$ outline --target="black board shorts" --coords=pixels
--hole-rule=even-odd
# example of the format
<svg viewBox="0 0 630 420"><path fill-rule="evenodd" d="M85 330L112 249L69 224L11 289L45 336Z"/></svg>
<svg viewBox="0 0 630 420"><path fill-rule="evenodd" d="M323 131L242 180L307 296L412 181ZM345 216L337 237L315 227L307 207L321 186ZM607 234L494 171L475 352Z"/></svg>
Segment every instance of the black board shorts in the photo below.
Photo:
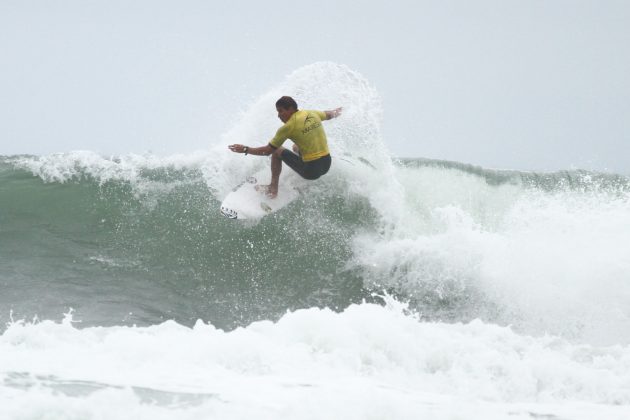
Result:
<svg viewBox="0 0 630 420"><path fill-rule="evenodd" d="M304 162L300 156L287 149L282 151L281 156L282 161L284 162L302 177L309 180L314 180L327 173L331 166L331 156L327 155L312 161Z"/></svg>

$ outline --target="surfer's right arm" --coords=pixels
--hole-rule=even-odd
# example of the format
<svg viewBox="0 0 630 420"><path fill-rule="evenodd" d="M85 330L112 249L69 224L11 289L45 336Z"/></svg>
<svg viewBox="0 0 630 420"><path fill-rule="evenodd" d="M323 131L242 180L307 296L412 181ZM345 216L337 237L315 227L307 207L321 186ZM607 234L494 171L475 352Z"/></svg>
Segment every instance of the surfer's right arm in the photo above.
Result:
<svg viewBox="0 0 630 420"><path fill-rule="evenodd" d="M240 144L233 144L228 146L228 147L232 152L256 155L265 156L272 154L276 149L269 144L259 147L250 147Z"/></svg>

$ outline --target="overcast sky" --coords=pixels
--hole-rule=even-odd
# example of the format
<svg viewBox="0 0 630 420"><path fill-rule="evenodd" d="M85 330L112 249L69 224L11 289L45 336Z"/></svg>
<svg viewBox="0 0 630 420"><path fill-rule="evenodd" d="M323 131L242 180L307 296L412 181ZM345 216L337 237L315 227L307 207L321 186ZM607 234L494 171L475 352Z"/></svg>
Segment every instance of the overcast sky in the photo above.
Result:
<svg viewBox="0 0 630 420"><path fill-rule="evenodd" d="M107 154L139 153L150 150L158 154L186 153L206 148L228 130L236 115L295 69L322 60L345 64L366 77L382 96L384 108L383 139L394 156L448 159L490 167L549 170L579 167L630 173L630 1L531 0L392 1L321 0L317 2L265 1L0 0L0 154L30 153L39 154L77 150L91 150Z"/></svg>

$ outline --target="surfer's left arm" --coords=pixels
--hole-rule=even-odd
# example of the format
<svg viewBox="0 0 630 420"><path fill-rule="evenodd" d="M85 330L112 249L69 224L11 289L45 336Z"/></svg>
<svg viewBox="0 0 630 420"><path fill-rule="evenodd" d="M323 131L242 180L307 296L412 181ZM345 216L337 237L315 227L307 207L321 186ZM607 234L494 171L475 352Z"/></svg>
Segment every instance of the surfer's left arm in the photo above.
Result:
<svg viewBox="0 0 630 420"><path fill-rule="evenodd" d="M234 144L228 146L231 151L236 153L240 153L265 156L272 154L276 150L272 146L268 144L264 146L258 147L250 147L240 144Z"/></svg>
<svg viewBox="0 0 630 420"><path fill-rule="evenodd" d="M324 112L326 115L326 119L330 120L331 119L339 117L341 114L343 109L344 108L340 107L333 110L324 111Z"/></svg>

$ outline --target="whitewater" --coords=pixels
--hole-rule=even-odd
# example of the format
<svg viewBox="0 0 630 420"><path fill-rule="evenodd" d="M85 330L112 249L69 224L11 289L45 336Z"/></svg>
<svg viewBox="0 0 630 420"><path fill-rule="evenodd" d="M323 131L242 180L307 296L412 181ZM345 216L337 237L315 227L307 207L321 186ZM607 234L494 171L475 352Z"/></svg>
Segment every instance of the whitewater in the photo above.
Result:
<svg viewBox="0 0 630 420"><path fill-rule="evenodd" d="M0 419L410 419L630 419L630 180L626 175L570 169L546 173L484 168L464 163L391 156L381 130L384 111L377 91L357 72L336 63L318 63L297 69L246 107L228 132L200 152L169 156L127 154L109 157L90 150L44 155L0 156ZM343 117L325 123L333 159L332 169L286 208L257 222L240 223L220 216L219 202L248 175L270 165L267 158L231 154L226 144L262 145L279 125L272 105L281 95L292 95L305 110L344 107ZM361 165L334 165L343 156L352 156Z"/></svg>

